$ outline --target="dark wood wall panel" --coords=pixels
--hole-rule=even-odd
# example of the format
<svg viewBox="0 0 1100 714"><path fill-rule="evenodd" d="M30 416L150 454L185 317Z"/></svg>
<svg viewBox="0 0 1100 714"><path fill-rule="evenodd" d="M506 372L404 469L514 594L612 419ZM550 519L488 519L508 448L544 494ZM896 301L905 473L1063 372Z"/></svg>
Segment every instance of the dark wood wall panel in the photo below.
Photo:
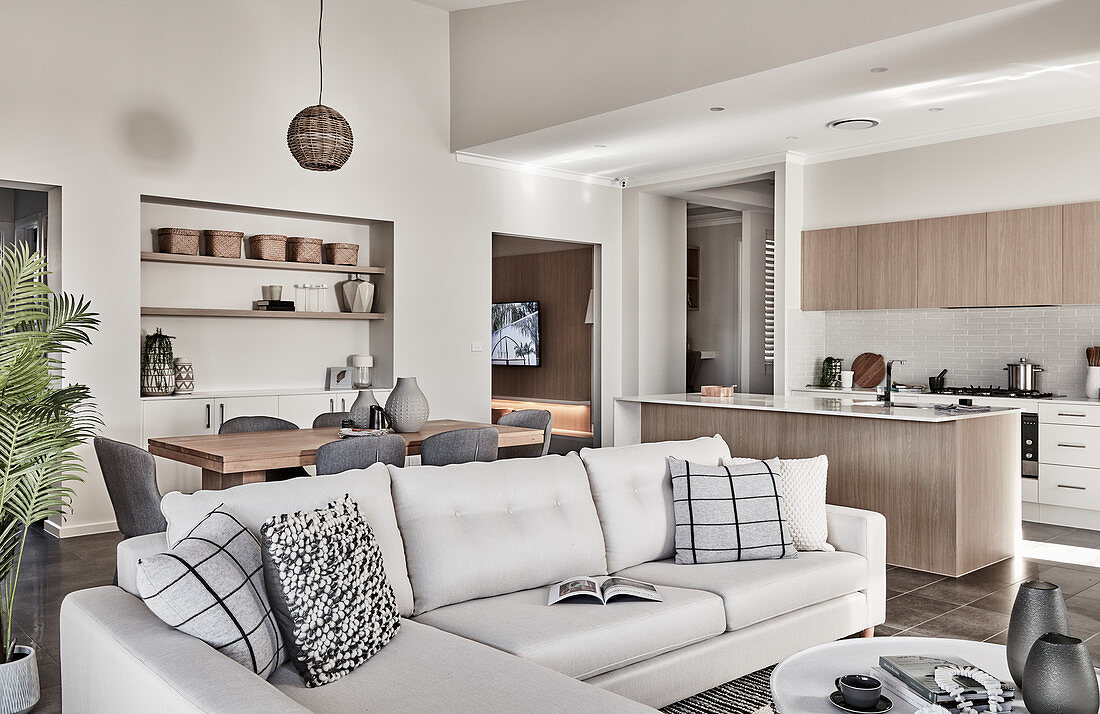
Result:
<svg viewBox="0 0 1100 714"><path fill-rule="evenodd" d="M540 336L541 350L539 367L492 366L492 389L493 397L590 401L592 380L592 326L584 323L589 294L593 286L593 248L585 247L580 249L493 258L492 302L540 301Z"/></svg>

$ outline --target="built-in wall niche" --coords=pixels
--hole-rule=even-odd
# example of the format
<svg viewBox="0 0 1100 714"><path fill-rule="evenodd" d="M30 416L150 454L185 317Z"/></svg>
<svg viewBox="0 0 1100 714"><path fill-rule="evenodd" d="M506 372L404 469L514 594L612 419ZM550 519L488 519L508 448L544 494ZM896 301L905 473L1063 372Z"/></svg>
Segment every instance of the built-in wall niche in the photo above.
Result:
<svg viewBox="0 0 1100 714"><path fill-rule="evenodd" d="M174 354L192 359L196 374L196 391L206 391L324 387L326 368L346 365L349 354L373 354L372 384L380 389L393 386L393 223L388 221L147 196L141 196L141 326L143 336L159 327L174 338ZM358 266L319 265L165 255L158 252L157 229L165 227L243 231L246 257L248 236L265 233L320 238L324 241L359 244ZM283 299L295 300L295 285L324 285L324 312L264 313L251 311L253 301L261 299L261 285L283 285ZM355 272L376 285L372 315L340 313L335 285ZM200 239L200 255L205 256L205 241Z"/></svg>

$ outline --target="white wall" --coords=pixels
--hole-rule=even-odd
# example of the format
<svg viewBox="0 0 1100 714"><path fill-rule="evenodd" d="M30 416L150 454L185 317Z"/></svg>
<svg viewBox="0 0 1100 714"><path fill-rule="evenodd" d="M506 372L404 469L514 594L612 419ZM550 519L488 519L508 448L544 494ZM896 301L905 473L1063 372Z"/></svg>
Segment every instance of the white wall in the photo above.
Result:
<svg viewBox="0 0 1100 714"><path fill-rule="evenodd" d="M493 231L604 244L604 398L620 393L619 349L621 194L618 190L459 164L449 152L449 25L447 13L403 0L330 0L325 7L325 101L348 117L356 136L355 152L343 170L328 175L304 171L291 158L284 142L287 125L297 111L316 100L315 5L287 0L196 0L187 3L65 2L4 4L5 24L52 29L47 33L15 33L0 46L0 66L28 69L0 74L0 96L36 96L38 111L0 113L0 136L20 139L0 142L0 178L62 186L63 288L87 295L104 321L93 345L70 358L70 377L90 384L106 422L105 435L132 442L139 441L140 194L395 221L395 357L398 375L417 375L436 416L485 420L489 418L490 369L488 352L471 353L470 341L486 341L491 283L491 236ZM96 465L86 449L87 481L78 488L66 535L111 528L112 511ZM289 348L284 339L272 345L227 344L226 359L255 359L262 350Z"/></svg>
<svg viewBox="0 0 1100 714"><path fill-rule="evenodd" d="M702 360L698 385L720 385L737 384L740 378L739 341L739 263L741 223L729 223L694 227L689 225L687 235L688 245L700 247L699 310L687 312L687 333L694 350L712 350L717 352L715 359Z"/></svg>

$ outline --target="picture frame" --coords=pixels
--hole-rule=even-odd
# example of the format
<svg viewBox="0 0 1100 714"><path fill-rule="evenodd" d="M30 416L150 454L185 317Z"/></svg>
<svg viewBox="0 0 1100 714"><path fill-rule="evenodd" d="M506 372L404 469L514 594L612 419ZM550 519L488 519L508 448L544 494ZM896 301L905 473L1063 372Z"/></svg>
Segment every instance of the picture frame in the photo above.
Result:
<svg viewBox="0 0 1100 714"><path fill-rule="evenodd" d="M327 390L354 390L353 377L353 368L349 367L329 367L327 370L325 388Z"/></svg>

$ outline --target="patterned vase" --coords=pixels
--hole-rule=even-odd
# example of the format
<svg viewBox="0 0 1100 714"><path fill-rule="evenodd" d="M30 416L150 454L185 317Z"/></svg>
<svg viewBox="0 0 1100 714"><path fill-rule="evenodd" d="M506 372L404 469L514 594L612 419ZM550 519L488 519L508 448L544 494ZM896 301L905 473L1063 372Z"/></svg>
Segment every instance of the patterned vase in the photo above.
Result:
<svg viewBox="0 0 1100 714"><path fill-rule="evenodd" d="M24 714L32 710L40 698L40 686L35 649L23 646L15 646L14 653L22 656L0 666L0 714Z"/></svg>
<svg viewBox="0 0 1100 714"><path fill-rule="evenodd" d="M1027 684L1023 691L1024 699L1029 712L1033 714L1096 714L1100 705L1100 692L1093 663L1086 647L1080 639L1052 632L1038 638L1027 657L1024 678Z"/></svg>
<svg viewBox="0 0 1100 714"><path fill-rule="evenodd" d="M146 336L142 356L141 379L141 390L142 396L170 396L175 391L175 371L174 367L171 340L175 338L164 334L158 327L155 332Z"/></svg>
<svg viewBox="0 0 1100 714"><path fill-rule="evenodd" d="M393 430L400 433L416 432L427 422L429 414L429 405L426 397L418 386L415 377L399 378L387 401L385 408L390 417Z"/></svg>
<svg viewBox="0 0 1100 714"><path fill-rule="evenodd" d="M192 363L188 359L182 358L174 358L175 380L175 394L190 394L194 392L194 371Z"/></svg>
<svg viewBox="0 0 1100 714"><path fill-rule="evenodd" d="M371 282L363 280L357 276L349 276L348 280L339 282L339 296L341 300L341 307L346 311L356 313L367 313L372 311L375 287Z"/></svg>
<svg viewBox="0 0 1100 714"><path fill-rule="evenodd" d="M371 390L360 390L358 396L349 409L349 418L351 418L357 428L366 428L368 427L372 406L379 406Z"/></svg>
<svg viewBox="0 0 1100 714"><path fill-rule="evenodd" d="M1009 625L1007 643L1007 657L1011 675L1018 687L1025 688L1025 667L1028 656L1036 640L1047 633L1069 634L1068 616L1062 592L1057 585L1044 581L1032 580L1021 584L1014 604Z"/></svg>

